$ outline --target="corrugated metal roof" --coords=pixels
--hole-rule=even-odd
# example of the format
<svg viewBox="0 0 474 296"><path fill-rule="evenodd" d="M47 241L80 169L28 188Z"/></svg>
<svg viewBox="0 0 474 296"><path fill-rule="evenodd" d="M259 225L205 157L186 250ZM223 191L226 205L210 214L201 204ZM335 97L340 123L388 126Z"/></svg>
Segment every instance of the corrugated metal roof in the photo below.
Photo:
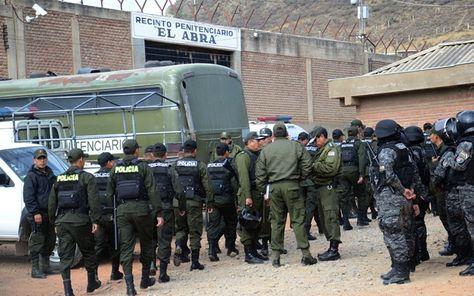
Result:
<svg viewBox="0 0 474 296"><path fill-rule="evenodd" d="M465 41L446 43L442 43L423 51L410 56L406 58L383 67L364 75L375 75L395 73L399 73L417 71L447 67L464 64L474 63L474 40L468 40L470 41Z"/></svg>

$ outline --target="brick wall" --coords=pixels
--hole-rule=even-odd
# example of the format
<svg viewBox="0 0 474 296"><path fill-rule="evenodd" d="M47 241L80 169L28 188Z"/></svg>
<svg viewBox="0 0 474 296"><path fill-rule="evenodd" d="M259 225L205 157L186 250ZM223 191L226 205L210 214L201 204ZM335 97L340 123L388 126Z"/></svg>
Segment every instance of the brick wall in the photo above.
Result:
<svg viewBox="0 0 474 296"><path fill-rule="evenodd" d="M355 117L356 113L355 107L341 107L341 106L338 100L329 99L328 94L328 79L340 78L360 75L363 74L363 65L360 64L326 60L312 59L312 69L314 108L314 112L315 122L335 128L342 128L348 126Z"/></svg>
<svg viewBox="0 0 474 296"><path fill-rule="evenodd" d="M4 78L8 77L8 73L7 56L7 52L4 45L4 41L3 38L0 38L0 77L4 77ZM2 28L5 23L5 19L2 17L0 17L0 36L2 36ZM8 28L8 33L13 35L12 28Z"/></svg>
<svg viewBox="0 0 474 296"><path fill-rule="evenodd" d="M393 119L403 126L416 125L421 126L426 122L433 122L439 119L450 117L454 117L460 111L469 109L474 110L474 85L469 86L458 87L427 91L413 92L389 95L361 99L361 104L357 108L357 115L367 126L374 126L379 120L386 119Z"/></svg>
<svg viewBox="0 0 474 296"><path fill-rule="evenodd" d="M251 52L242 52L242 77L249 120L255 120L257 116L284 115L289 115L293 116L294 121L308 121L307 110L306 74L305 65L305 59L301 58L266 54Z"/></svg>
<svg viewBox="0 0 474 296"><path fill-rule="evenodd" d="M102 68L109 68L113 70L132 69L132 50L130 34L130 23L126 21L122 21L84 16L79 16L78 19L80 31L81 57L83 67Z"/></svg>
<svg viewBox="0 0 474 296"><path fill-rule="evenodd" d="M69 74L73 73L72 45L71 32L71 24L70 20L73 14L63 13L65 12L48 11L48 17L38 18L35 22L24 26L25 42L26 68L26 74L27 76L33 72L44 72L49 70L58 74ZM34 10L28 9L24 11L24 15L34 15Z"/></svg>

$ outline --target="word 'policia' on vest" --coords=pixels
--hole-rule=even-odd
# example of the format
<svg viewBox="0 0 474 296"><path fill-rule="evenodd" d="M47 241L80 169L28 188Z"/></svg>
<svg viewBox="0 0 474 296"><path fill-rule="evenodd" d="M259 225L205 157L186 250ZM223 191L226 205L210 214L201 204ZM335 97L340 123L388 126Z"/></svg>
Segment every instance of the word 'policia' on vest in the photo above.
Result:
<svg viewBox="0 0 474 296"><path fill-rule="evenodd" d="M73 174L69 175L60 175L57 177L57 181L60 182L77 181L79 180L79 174Z"/></svg>
<svg viewBox="0 0 474 296"><path fill-rule="evenodd" d="M115 173L138 173L139 171L139 169L137 165L134 165L130 166L116 166L115 169Z"/></svg>

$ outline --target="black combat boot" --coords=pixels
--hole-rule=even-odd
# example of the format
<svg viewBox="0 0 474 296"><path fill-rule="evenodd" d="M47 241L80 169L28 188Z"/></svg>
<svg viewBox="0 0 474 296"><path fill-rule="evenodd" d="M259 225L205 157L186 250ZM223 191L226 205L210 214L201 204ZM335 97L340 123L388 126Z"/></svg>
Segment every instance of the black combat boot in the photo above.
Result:
<svg viewBox="0 0 474 296"><path fill-rule="evenodd" d="M53 274L52 269L51 271L49 256L47 256L41 255L41 267L44 274L49 275Z"/></svg>
<svg viewBox="0 0 474 296"><path fill-rule="evenodd" d="M189 257L191 251L187 245L188 244L184 244L183 248L182 246L182 251L181 262L183 263L187 263L191 261Z"/></svg>
<svg viewBox="0 0 474 296"><path fill-rule="evenodd" d="M190 269L190 271L197 270L202 270L206 267L199 262L199 249L195 250L193 250L191 251L192 261Z"/></svg>
<svg viewBox="0 0 474 296"><path fill-rule="evenodd" d="M343 230L348 231L349 231L353 229L352 225L351 225L348 217L347 216L343 218Z"/></svg>
<svg viewBox="0 0 474 296"><path fill-rule="evenodd" d="M66 279L68 280L63 280L64 291L64 295L67 296L74 296L73 290L72 288L72 284L70 279Z"/></svg>
<svg viewBox="0 0 474 296"><path fill-rule="evenodd" d="M362 211L361 212L360 208L357 214L357 226L368 226L369 224L366 212Z"/></svg>
<svg viewBox="0 0 474 296"><path fill-rule="evenodd" d="M126 295L129 296L133 296L137 295L137 293L135 289L133 277L133 274L128 274L130 275L125 275L126 289Z"/></svg>
<svg viewBox="0 0 474 296"><path fill-rule="evenodd" d="M260 258L255 257L251 251L251 247L249 246L244 246L245 258L245 262L249 263L250 264L259 264L263 263L263 260L259 259Z"/></svg>
<svg viewBox="0 0 474 296"><path fill-rule="evenodd" d="M230 244L227 250L227 256L231 257L235 257L235 256L239 255L239 251L236 249L235 242L234 244Z"/></svg>
<svg viewBox="0 0 474 296"><path fill-rule="evenodd" d="M470 265L464 270L459 273L460 276L470 276L474 275L474 259L471 259L472 261Z"/></svg>
<svg viewBox="0 0 474 296"><path fill-rule="evenodd" d="M31 276L33 278L39 279L43 279L47 277L46 276L40 268L39 265L39 258L36 258L31 260L32 265Z"/></svg>
<svg viewBox="0 0 474 296"><path fill-rule="evenodd" d="M262 256L268 258L269 254L268 241L269 240L265 238L263 239L262 240L262 247L261 252L260 252Z"/></svg>
<svg viewBox="0 0 474 296"><path fill-rule="evenodd" d="M289 252L287 250L283 248L283 249L280 250L280 253L284 255L285 255Z"/></svg>
<svg viewBox="0 0 474 296"><path fill-rule="evenodd" d="M144 267L143 269L142 267L142 272L140 285L140 289L146 289L149 287L154 285L155 283L155 278L150 277L150 271L149 267Z"/></svg>
<svg viewBox="0 0 474 296"><path fill-rule="evenodd" d="M395 284L403 284L409 282L410 282L410 264L407 260L407 262L402 262L394 261L394 271L393 276L389 278L384 280L383 283L384 285Z"/></svg>
<svg viewBox="0 0 474 296"><path fill-rule="evenodd" d="M156 274L157 268L156 263L156 259L152 260L152 261L150 265L150 274L151 276L155 276Z"/></svg>
<svg viewBox="0 0 474 296"><path fill-rule="evenodd" d="M395 273L394 261L392 257L391 258L391 267L390 271L387 272L387 273L380 275L381 279L386 280L391 278Z"/></svg>
<svg viewBox="0 0 474 296"><path fill-rule="evenodd" d="M267 261L269 260L268 256L264 256L264 255L259 253L257 250L256 246L254 245L250 247L250 251L254 257L255 257L263 261ZM261 249L262 251L263 249L263 244Z"/></svg>
<svg viewBox="0 0 474 296"><path fill-rule="evenodd" d="M87 275L88 280L87 289L87 293L90 293L97 289L101 286L101 282L98 279L97 275L97 271L92 271L94 272L88 272Z"/></svg>
<svg viewBox="0 0 474 296"><path fill-rule="evenodd" d="M338 248L339 242L335 241L336 240L331 240L330 242L330 246L328 250L322 254L318 255L319 260L322 261L334 261L340 259L340 255L338 251Z"/></svg>
<svg viewBox="0 0 474 296"><path fill-rule="evenodd" d="M217 255L216 244L218 243L214 240L210 240L209 243L209 259L211 262L215 262L220 260L218 256Z"/></svg>
<svg viewBox="0 0 474 296"><path fill-rule="evenodd" d="M280 258L280 252L277 251L273 251L272 258L272 266L275 268L277 268L281 267ZM262 262L263 264L263 261Z"/></svg>
<svg viewBox="0 0 474 296"><path fill-rule="evenodd" d="M112 260L112 269L110 277L110 280L114 281L121 280L123 277L123 273L119 271L119 258L115 258L113 259Z"/></svg>
<svg viewBox="0 0 474 296"><path fill-rule="evenodd" d="M450 256L454 255L455 247L454 243L450 242L452 241L448 239L448 240L445 244L443 250L439 251L439 255L442 256Z"/></svg>
<svg viewBox="0 0 474 296"><path fill-rule="evenodd" d="M160 265L159 272L160 272L158 281L161 283L169 282L170 281L170 277L167 274L167 272L168 262L166 262L160 261Z"/></svg>
<svg viewBox="0 0 474 296"><path fill-rule="evenodd" d="M310 249L302 249L302 253L303 255L301 261L302 266L313 265L317 263L317 259L312 256L309 250Z"/></svg>
<svg viewBox="0 0 474 296"><path fill-rule="evenodd" d="M464 265L468 263L469 261L469 257L466 256L461 254L457 254L455 258L450 262L446 263L446 267L454 267Z"/></svg>
<svg viewBox="0 0 474 296"><path fill-rule="evenodd" d="M176 246L175 251L173 258L173 264L176 266L180 266L180 265L182 261L182 257L183 251L181 246L177 242Z"/></svg>

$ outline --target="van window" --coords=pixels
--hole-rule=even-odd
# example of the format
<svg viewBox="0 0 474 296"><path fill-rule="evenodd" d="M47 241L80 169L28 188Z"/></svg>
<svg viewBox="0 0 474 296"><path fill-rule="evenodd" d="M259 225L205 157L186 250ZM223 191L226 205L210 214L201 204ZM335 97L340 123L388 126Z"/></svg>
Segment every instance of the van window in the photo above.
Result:
<svg viewBox="0 0 474 296"><path fill-rule="evenodd" d="M51 141L44 140L40 141L39 139L60 139L59 132L57 127L52 127L52 136L51 134L49 126L42 127L39 131L37 127L33 126L29 130L30 134L28 139L28 133L26 127L19 127L18 132L18 140L23 140L30 141L35 144L40 144L50 149L55 149L60 148L60 141Z"/></svg>
<svg viewBox="0 0 474 296"><path fill-rule="evenodd" d="M13 187L14 185L14 183L10 177L0 168L0 187Z"/></svg>
<svg viewBox="0 0 474 296"><path fill-rule="evenodd" d="M24 179L31 168L33 164L34 151L42 147L21 147L23 148L8 149L0 151L0 156L3 160L17 175L21 180L25 180ZM48 165L53 171L56 176L62 173L67 169L67 165L61 160L52 152L48 150Z"/></svg>

